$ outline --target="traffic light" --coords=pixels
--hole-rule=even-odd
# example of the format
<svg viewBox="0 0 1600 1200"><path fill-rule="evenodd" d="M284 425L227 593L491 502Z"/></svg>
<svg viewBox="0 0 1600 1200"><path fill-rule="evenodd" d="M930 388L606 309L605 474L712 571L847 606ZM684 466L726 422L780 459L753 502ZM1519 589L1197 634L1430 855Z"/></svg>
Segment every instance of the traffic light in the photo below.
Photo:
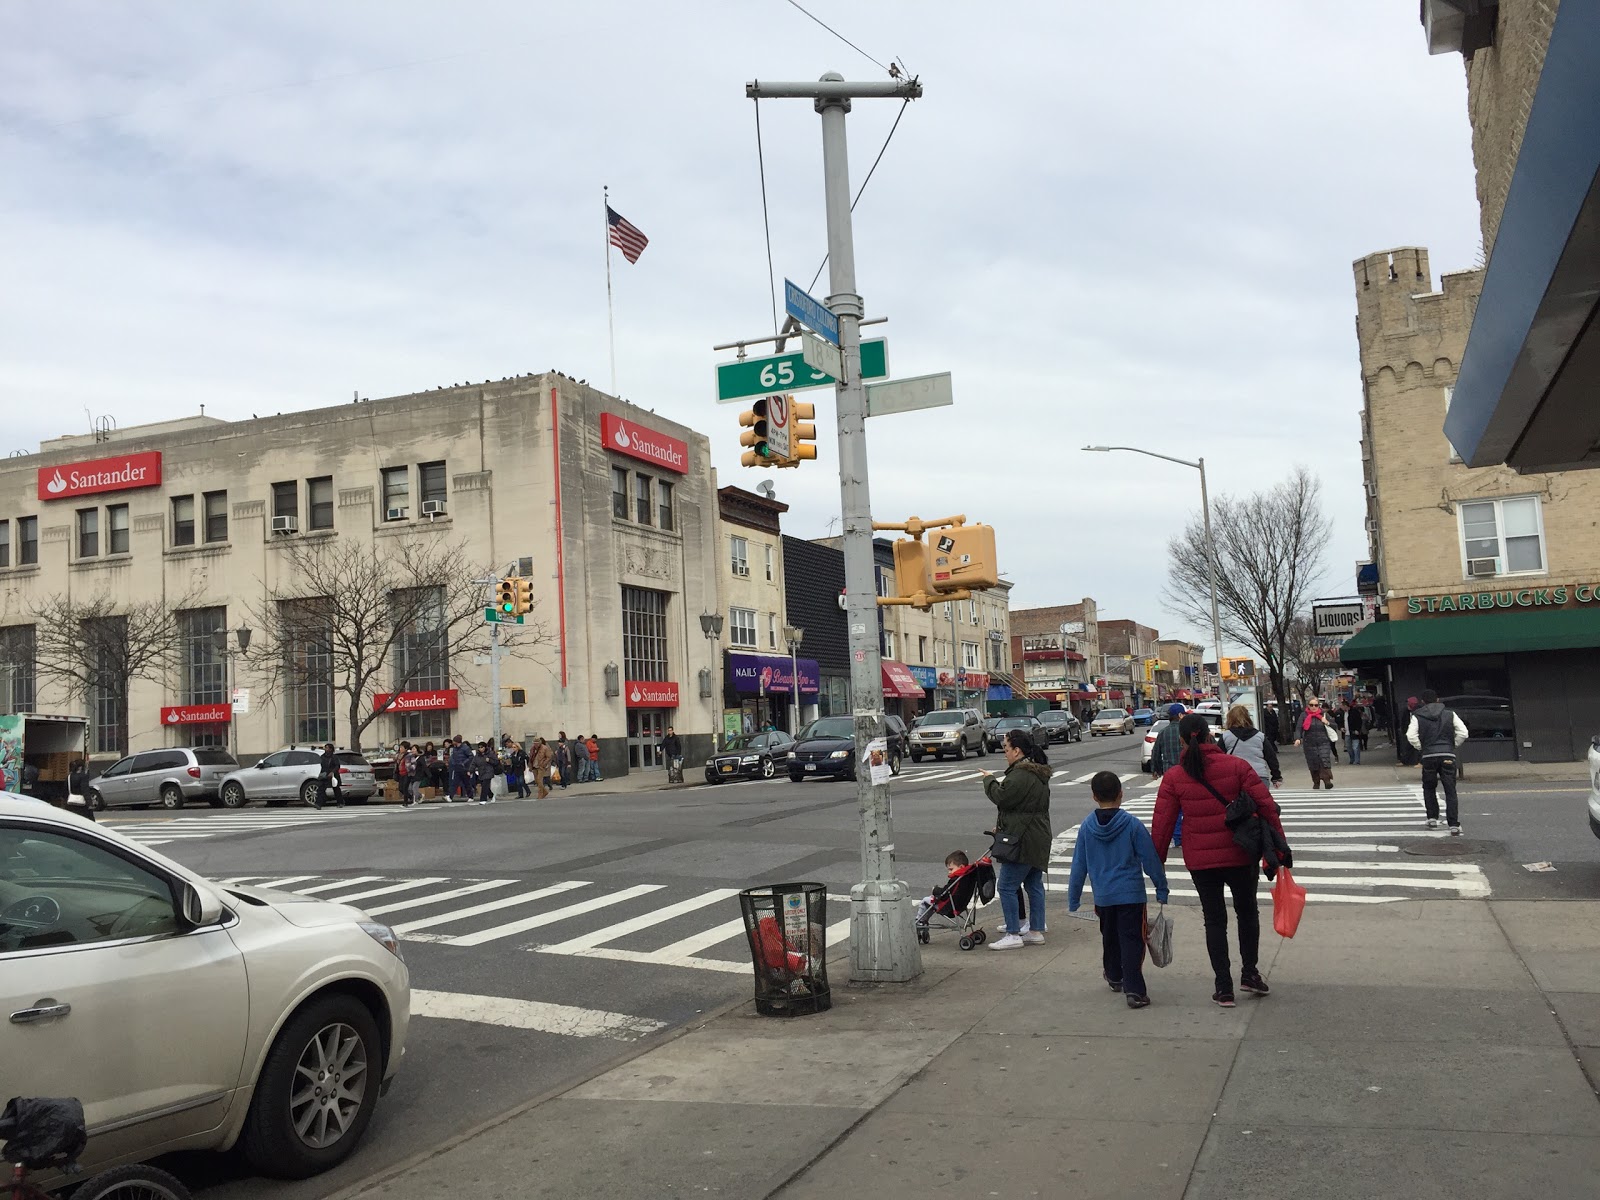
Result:
<svg viewBox="0 0 1600 1200"><path fill-rule="evenodd" d="M516 587L518 580L510 577L506 577L499 580L496 586L496 597L495 606L497 613L507 616L516 615L517 611L516 607L517 593Z"/></svg>
<svg viewBox="0 0 1600 1200"><path fill-rule="evenodd" d="M785 466L787 461L776 454L768 440L770 431L768 414L770 398L764 397L754 401L751 409L740 413L740 425L746 429L740 436L740 444L747 448L740 458L744 467Z"/></svg>
<svg viewBox="0 0 1600 1200"><path fill-rule="evenodd" d="M813 460L817 458L815 417L815 404L791 399L789 403L790 417L790 457L780 465L788 467L797 466L801 460Z"/></svg>
<svg viewBox="0 0 1600 1200"><path fill-rule="evenodd" d="M532 608L531 581L527 579L518 577L511 580L513 587L513 604L512 615L520 616L529 613Z"/></svg>
<svg viewBox="0 0 1600 1200"><path fill-rule="evenodd" d="M961 590L990 588L998 585L995 535L993 527L981 524L963 524L930 531L927 578L929 591L943 593Z"/></svg>

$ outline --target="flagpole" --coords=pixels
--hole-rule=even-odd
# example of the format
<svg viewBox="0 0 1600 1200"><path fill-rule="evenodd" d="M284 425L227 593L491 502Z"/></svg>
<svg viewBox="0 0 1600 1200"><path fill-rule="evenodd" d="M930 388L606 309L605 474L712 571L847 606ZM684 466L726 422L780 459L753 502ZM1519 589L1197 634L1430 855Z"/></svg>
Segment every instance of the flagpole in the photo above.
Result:
<svg viewBox="0 0 1600 1200"><path fill-rule="evenodd" d="M613 307L611 275L611 260L610 213L609 206L608 185L603 185L603 193L605 208L606 240L606 279L611 380L611 392L613 396L618 395L615 354L614 314Z"/></svg>

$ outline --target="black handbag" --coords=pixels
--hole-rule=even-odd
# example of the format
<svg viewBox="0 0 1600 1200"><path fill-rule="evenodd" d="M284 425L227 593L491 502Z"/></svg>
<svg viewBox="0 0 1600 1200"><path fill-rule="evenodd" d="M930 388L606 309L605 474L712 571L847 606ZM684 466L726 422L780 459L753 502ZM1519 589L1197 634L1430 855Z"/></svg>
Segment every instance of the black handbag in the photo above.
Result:
<svg viewBox="0 0 1600 1200"><path fill-rule="evenodd" d="M997 830L993 834L993 839L989 852L989 856L992 862L998 863L1015 864L1021 861L1022 856L1021 835Z"/></svg>

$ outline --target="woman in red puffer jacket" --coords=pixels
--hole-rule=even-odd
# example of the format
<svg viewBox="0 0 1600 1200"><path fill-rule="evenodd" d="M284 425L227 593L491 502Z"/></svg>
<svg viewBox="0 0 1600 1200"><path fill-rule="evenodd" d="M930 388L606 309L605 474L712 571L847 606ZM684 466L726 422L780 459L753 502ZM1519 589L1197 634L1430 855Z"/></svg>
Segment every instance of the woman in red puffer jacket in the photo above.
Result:
<svg viewBox="0 0 1600 1200"><path fill-rule="evenodd" d="M1241 964L1240 987L1247 992L1265 996L1270 990L1258 971L1260 923L1256 897L1260 869L1252 854L1236 844L1224 818L1226 806L1244 792L1253 797L1261 818L1283 834L1279 812L1270 792L1247 761L1224 753L1211 739L1211 726L1204 717L1192 714L1181 720L1178 733L1185 748L1178 766L1162 775L1154 812L1153 838L1158 855L1165 862L1180 812L1183 820L1182 853L1202 905L1208 952L1215 976L1214 1002L1226 1008L1235 1006L1227 937L1227 913L1223 888L1231 892L1237 919Z"/></svg>

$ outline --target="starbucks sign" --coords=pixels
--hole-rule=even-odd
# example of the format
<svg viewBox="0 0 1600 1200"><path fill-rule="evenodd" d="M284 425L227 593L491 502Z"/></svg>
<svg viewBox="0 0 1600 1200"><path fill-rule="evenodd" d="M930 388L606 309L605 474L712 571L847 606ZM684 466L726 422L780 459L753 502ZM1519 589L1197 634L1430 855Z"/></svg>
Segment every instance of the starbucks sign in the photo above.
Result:
<svg viewBox="0 0 1600 1200"><path fill-rule="evenodd" d="M1405 604L1408 615L1485 611L1493 609L1564 608L1600 603L1600 584L1570 584L1550 587L1511 589L1408 597Z"/></svg>

